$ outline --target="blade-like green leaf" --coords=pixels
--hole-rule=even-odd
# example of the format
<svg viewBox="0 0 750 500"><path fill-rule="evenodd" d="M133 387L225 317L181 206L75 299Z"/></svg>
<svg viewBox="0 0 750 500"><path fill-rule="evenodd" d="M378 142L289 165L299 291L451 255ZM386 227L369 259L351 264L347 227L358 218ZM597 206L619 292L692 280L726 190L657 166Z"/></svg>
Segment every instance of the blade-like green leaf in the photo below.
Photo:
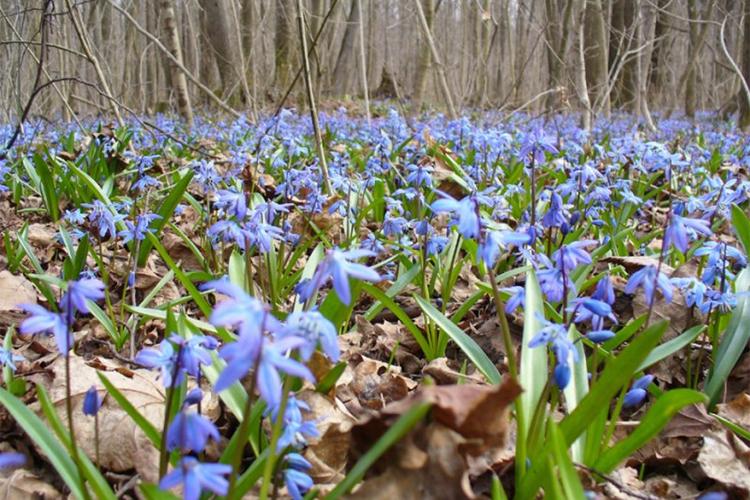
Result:
<svg viewBox="0 0 750 500"><path fill-rule="evenodd" d="M705 325L697 325L687 330L680 335L656 347L638 368L636 371L642 371L654 364L664 359L679 351L694 341L706 327Z"/></svg>
<svg viewBox="0 0 750 500"><path fill-rule="evenodd" d="M0 388L0 403L4 406L35 444L39 447L74 495L83 499L81 484L76 466L67 450L53 435L40 418L36 415L20 400L5 390Z"/></svg>
<svg viewBox="0 0 750 500"><path fill-rule="evenodd" d="M533 414L547 382L548 370L548 357L545 347L530 348L529 344L542 328L541 320L544 316L544 302L541 290L534 271L531 269L526 272L524 319L524 323L520 362L519 381L524 390L520 397L523 414L529 418ZM524 428L519 429L519 439L526 440L529 422L524 422Z"/></svg>
<svg viewBox="0 0 750 500"><path fill-rule="evenodd" d="M439 328L445 332L459 347L491 384L499 384L501 380L501 376L497 368L487 356L478 344L447 317L426 300L420 296L414 295L414 299L427 316L431 318Z"/></svg>
<svg viewBox="0 0 750 500"><path fill-rule="evenodd" d="M718 401L723 389L724 383L742 354L750 339L750 297L741 294L737 300L737 305L732 314L731 319L722 337L714 357L713 365L708 374L704 387L704 392L709 398L709 408L713 407ZM750 288L750 271L746 268L741 271L737 277L735 284L735 290L738 295L742 292L748 292Z"/></svg>
<svg viewBox="0 0 750 500"><path fill-rule="evenodd" d="M586 498L584 489L571 458L568 454L566 444L559 428L552 418L549 421L549 433L551 440L554 459L554 462L557 467L561 485L564 494L564 498L571 499L581 499Z"/></svg>
<svg viewBox="0 0 750 500"><path fill-rule="evenodd" d="M731 208L731 215L732 225L739 240L741 242L746 254L750 255L750 220L744 211L737 205L733 204Z"/></svg>
<svg viewBox="0 0 750 500"><path fill-rule="evenodd" d="M616 468L618 464L624 460L658 434L669 421L683 408L691 404L704 403L707 399L703 393L689 389L675 389L662 394L654 403L640 422L639 426L626 438L617 443L602 454L593 467L606 475Z"/></svg>
<svg viewBox="0 0 750 500"><path fill-rule="evenodd" d="M568 333L570 339L578 353L579 362L571 362L573 369L570 383L565 387L564 391L567 412L572 413L588 393L589 389L588 370L587 371L586 358L582 342L579 341L580 335L573 324L571 326ZM575 462L582 463L584 455L585 437L585 432L571 446L572 457ZM559 428L555 430L559 433ZM570 357L574 356L571 352Z"/></svg>

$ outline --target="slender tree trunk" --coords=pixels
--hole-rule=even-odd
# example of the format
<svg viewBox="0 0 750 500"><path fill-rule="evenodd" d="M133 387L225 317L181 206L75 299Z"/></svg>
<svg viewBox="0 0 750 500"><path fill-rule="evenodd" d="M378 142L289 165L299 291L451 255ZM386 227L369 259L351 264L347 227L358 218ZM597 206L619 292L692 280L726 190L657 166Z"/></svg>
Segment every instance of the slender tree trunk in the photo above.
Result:
<svg viewBox="0 0 750 500"><path fill-rule="evenodd" d="M175 21L174 0L160 0L163 28L166 40L166 46L175 58L182 64L182 55L181 46ZM193 119L193 114L187 87L186 79L184 74L175 64L170 62L169 67L172 85L174 90L179 113L188 125L192 125Z"/></svg>
<svg viewBox="0 0 750 500"><path fill-rule="evenodd" d="M230 16L226 7L228 3L222 0L199 0L199 4L206 14L203 18L205 22L204 29L214 53L217 63L221 84L221 94L225 97L230 97L236 95L238 76L236 69L237 63L230 26Z"/></svg>

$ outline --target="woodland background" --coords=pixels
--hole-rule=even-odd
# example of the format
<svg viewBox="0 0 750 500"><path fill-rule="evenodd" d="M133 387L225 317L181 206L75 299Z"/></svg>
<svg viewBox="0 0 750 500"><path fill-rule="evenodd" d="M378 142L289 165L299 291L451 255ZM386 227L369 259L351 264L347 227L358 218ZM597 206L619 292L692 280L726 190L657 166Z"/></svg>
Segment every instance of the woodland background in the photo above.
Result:
<svg viewBox="0 0 750 500"><path fill-rule="evenodd" d="M744 82L750 80L750 0L223 0L0 0L0 122L16 122L32 93L36 93L30 116L71 119L72 113L151 113L174 110L191 120L193 109L259 114L279 101L301 65L301 35L298 20L301 5L315 93L322 101L346 98L396 99L415 112L427 107L444 109L449 115L468 107L544 112L583 111L587 119L619 108L640 115L649 123L652 110L693 116L701 110L721 111L725 116L740 109L742 126L750 125L750 95ZM294 86L289 103L304 103L303 83Z"/></svg>

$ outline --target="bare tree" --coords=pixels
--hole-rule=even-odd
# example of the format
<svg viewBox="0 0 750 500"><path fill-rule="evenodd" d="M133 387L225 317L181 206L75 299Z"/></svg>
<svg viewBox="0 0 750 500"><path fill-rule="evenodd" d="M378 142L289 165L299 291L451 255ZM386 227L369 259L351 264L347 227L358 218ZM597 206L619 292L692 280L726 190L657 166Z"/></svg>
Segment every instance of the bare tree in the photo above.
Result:
<svg viewBox="0 0 750 500"><path fill-rule="evenodd" d="M176 60L176 63L170 61L169 66L172 84L176 98L178 111L188 125L192 125L193 121L193 113L187 86L187 81L185 75L179 68L177 63L182 64L182 52L175 19L174 0L161 0L160 5L162 16L164 34L167 42L167 47Z"/></svg>

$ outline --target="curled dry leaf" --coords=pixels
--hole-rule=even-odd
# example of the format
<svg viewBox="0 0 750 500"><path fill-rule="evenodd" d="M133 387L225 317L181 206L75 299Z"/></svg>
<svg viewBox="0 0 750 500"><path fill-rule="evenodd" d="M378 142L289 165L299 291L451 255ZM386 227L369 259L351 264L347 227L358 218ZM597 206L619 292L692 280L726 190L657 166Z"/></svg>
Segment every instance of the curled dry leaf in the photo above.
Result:
<svg viewBox="0 0 750 500"><path fill-rule="evenodd" d="M717 414L745 428L750 428L750 396L746 393L742 393L730 402L725 404L721 404L717 405Z"/></svg>
<svg viewBox="0 0 750 500"><path fill-rule="evenodd" d="M111 397L106 397L98 414L100 443L100 466L117 473L135 469L144 480L152 482L157 480L159 454L137 425ZM162 424L164 408L163 389L155 374L145 370L134 370L132 379L114 370L106 372L106 376L119 391L158 429ZM94 419L83 414L82 406L85 393L93 385L99 389L101 396L107 394L97 375L97 370L86 364L83 358L71 354L71 388L73 407L73 417L77 442L91 459L95 461L95 442ZM42 381L61 420L67 424L65 405L65 360L60 356L50 367L51 377L44 377Z"/></svg>
<svg viewBox="0 0 750 500"><path fill-rule="evenodd" d="M433 378L438 385L447 385L461 383L485 384L484 377L471 374L470 375L459 373L457 363L453 362L445 357L435 359L430 362L422 369L422 373Z"/></svg>
<svg viewBox="0 0 750 500"><path fill-rule="evenodd" d="M0 325L7 326L17 322L24 317L24 313L17 307L20 304L37 304L37 295L36 290L33 284L23 276L13 274L7 270L0 271Z"/></svg>
<svg viewBox="0 0 750 500"><path fill-rule="evenodd" d="M342 405L337 403L335 399L311 390L306 390L298 394L298 398L306 403L311 410L305 413L305 418L316 420L320 436L309 440L305 452L305 456L313 466L309 473L314 480L316 484L332 484L340 482L344 477L347 460L347 452L350 446L351 435L350 431L355 419Z"/></svg>
<svg viewBox="0 0 750 500"><path fill-rule="evenodd" d="M6 474L0 475L0 497L4 500L15 500L38 499L50 500L57 499L64 499L63 495L51 485L43 481L37 476L30 471L25 469L17 469Z"/></svg>
<svg viewBox="0 0 750 500"><path fill-rule="evenodd" d="M746 496L750 491L750 468L748 463L750 458L750 449L730 432L711 432L705 435L702 449L698 458L698 463L706 476L724 485L744 490Z"/></svg>
<svg viewBox="0 0 750 500"><path fill-rule="evenodd" d="M375 415L354 426L352 430L351 465L369 449L398 418L416 404L428 403L432 405L431 422L419 424L404 439L385 454L370 470L376 475L365 481L354 496L358 498L473 498L469 480L472 469L471 464L475 458L489 451L499 451L504 446L508 431L508 408L522 390L513 380L507 380L500 386L469 385L433 386L423 388L408 398L388 405Z"/></svg>

